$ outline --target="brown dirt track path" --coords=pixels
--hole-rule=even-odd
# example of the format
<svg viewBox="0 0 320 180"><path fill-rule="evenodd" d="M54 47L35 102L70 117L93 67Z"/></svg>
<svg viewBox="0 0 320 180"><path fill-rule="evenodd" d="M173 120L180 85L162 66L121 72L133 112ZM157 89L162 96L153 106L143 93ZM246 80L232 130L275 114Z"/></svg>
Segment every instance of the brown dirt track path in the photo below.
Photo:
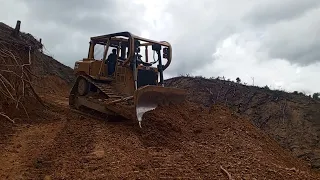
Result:
<svg viewBox="0 0 320 180"><path fill-rule="evenodd" d="M233 179L319 179L319 174L310 171L308 167L285 151L272 140L252 126L249 122L240 118L221 107L216 107L208 111L200 107L190 104L167 108L160 108L155 112L148 113L143 123L144 129L140 130L135 122L128 121L110 122L84 117L69 110L65 96L57 95L48 95L44 101L51 103L48 110L39 112L38 116L34 116L31 121L19 122L6 132L7 136L0 139L0 179L157 179L161 178L168 179L228 179L227 174L219 167L221 166L231 174Z"/></svg>

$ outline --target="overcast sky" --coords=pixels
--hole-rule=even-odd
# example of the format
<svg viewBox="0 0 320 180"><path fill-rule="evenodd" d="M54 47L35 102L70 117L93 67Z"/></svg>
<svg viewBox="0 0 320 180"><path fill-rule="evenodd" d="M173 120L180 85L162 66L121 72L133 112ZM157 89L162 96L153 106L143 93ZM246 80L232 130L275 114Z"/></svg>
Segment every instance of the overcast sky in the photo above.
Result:
<svg viewBox="0 0 320 180"><path fill-rule="evenodd" d="M89 37L93 36L121 31L130 31L135 34L144 36L152 39L169 41L173 47L173 62L166 72L166 78L181 74L201 75L208 77L224 76L234 81L238 76L242 81L252 84L252 76L256 85L263 86L267 85L277 89L284 89L288 91L303 91L307 93L320 92L320 32L320 0L206 0L198 1L176 0L97 0L93 1L79 0L0 0L0 21L14 27L17 19L22 21L21 30L32 34L38 38L42 38L48 53L64 64L73 67L75 61L87 56Z"/></svg>

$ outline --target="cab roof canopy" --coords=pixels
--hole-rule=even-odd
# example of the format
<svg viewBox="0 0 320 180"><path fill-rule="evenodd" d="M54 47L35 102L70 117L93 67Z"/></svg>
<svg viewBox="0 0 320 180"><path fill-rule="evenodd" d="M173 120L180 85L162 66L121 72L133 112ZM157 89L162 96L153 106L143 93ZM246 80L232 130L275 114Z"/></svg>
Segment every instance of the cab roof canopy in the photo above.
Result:
<svg viewBox="0 0 320 180"><path fill-rule="evenodd" d="M105 45L108 39L111 39L110 46L115 47L120 46L120 41L122 45L124 45L128 46L130 41L130 39L139 40L146 42L139 45L142 46L146 46L154 44L158 44L169 47L170 45L168 42L162 41L161 42L152 40L137 36L129 32L125 31L126 32L121 32L109 34L98 36L91 37L91 41L93 41L93 43L98 44ZM127 37L125 38L122 37Z"/></svg>

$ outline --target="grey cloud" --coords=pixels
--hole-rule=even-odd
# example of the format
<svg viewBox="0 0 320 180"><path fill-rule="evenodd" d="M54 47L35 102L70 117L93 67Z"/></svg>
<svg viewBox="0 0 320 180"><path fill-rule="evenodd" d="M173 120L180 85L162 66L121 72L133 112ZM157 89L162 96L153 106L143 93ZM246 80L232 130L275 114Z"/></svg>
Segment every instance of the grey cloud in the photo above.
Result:
<svg viewBox="0 0 320 180"><path fill-rule="evenodd" d="M280 58L287 59L291 60L292 63L296 63L302 66L305 66L320 61L320 50L319 52L320 46L320 41L309 44L310 45L304 44L298 44L295 46L290 46L289 42L287 45L285 43L281 48L281 44L275 45L273 46L275 47L270 50L271 57L276 58ZM298 42L294 42L292 43L296 43Z"/></svg>
<svg viewBox="0 0 320 180"><path fill-rule="evenodd" d="M302 66L308 65L312 64L316 62L320 62L320 55L319 51L320 43L320 20L314 17L320 17L320 8L317 8L308 12L303 16L299 18L271 25L266 29L266 36L263 41L263 46L269 54L270 58L281 58L286 59L292 63L296 63Z"/></svg>
<svg viewBox="0 0 320 180"><path fill-rule="evenodd" d="M98 12L110 12L114 14L116 5L117 5L115 1L105 0L96 0L94 3L90 1L82 0L70 0L66 1L62 0L50 1L51 0L46 1L38 0L21 0L30 8L29 15L40 20L46 20L51 19L57 21L71 20L75 17L80 13L87 14Z"/></svg>
<svg viewBox="0 0 320 180"><path fill-rule="evenodd" d="M75 61L81 59L87 55L89 38L93 36L111 33L121 31L130 31L134 33L139 33L143 27L143 20L142 18L144 10L142 5L137 4L123 0L119 0L115 1L111 0L99 0L92 2L84 0L79 0L61 1L63 0L50 1L34 0L26 1L20 0L27 5L29 12L27 15L28 21L34 25L33 30L37 36L41 37L51 53L54 52L56 58L68 65L72 67L74 62ZM72 36L76 33L80 34L80 36Z"/></svg>
<svg viewBox="0 0 320 180"><path fill-rule="evenodd" d="M170 69L170 74L185 74L194 72L206 66L212 62L212 55L216 48L218 43L232 34L237 32L237 31L242 25L237 20L236 16L229 16L228 11L224 11L227 7L228 0L222 4L216 1L205 0L200 3L183 1L171 1L165 11L173 15L172 16L174 24L173 27L175 33L171 39L173 39L173 59L178 63L173 63ZM188 4L188 6L181 6L184 4ZM216 6L221 6L221 8L217 8ZM236 14L240 14L237 10Z"/></svg>
<svg viewBox="0 0 320 180"><path fill-rule="evenodd" d="M252 1L248 0L234 1L230 0L226 1L212 1L206 0L199 3L194 1L189 3L183 1L171 1L166 10L173 15L174 23L175 36L180 36L173 42L175 50L174 57L179 59L179 64L175 64L171 67L172 71L189 73L200 69L206 66L214 60L211 56L222 41L234 34L241 34L244 32L251 32L254 34L262 33L265 37L259 39L261 46L258 53L267 54L268 57L262 59L279 58L284 59L302 66L308 65L320 61L320 57L318 51L320 44L320 25L319 21L316 17L320 17L320 12L319 8L320 1L314 0L297 1L293 0L275 1L276 0L260 1ZM181 6L184 4L188 4L188 6Z"/></svg>
<svg viewBox="0 0 320 180"><path fill-rule="evenodd" d="M78 1L76 0L64 1L62 0L52 1L32 0L27 3L30 10L30 14L29 15L33 20L37 20L41 22L53 22L61 26L67 26L70 30L78 29L79 31L93 33L110 33L116 31L120 31L125 29L129 29L132 31L137 31L136 24L143 23L138 19L143 15L141 11L137 11L133 13L129 12L128 8L132 10L134 8L138 9L143 7L129 2L126 2L122 0L115 1L109 0L98 0L93 2L82 0ZM130 21L131 18L134 21ZM140 21L137 23L135 22Z"/></svg>
<svg viewBox="0 0 320 180"><path fill-rule="evenodd" d="M307 12L318 7L319 7L320 1L318 0L303 0L299 1L295 0L283 0L281 1L264 1L259 3L254 6L251 10L243 19L244 20L255 25L259 25L264 26L282 21L286 21L294 19L299 17L303 15Z"/></svg>

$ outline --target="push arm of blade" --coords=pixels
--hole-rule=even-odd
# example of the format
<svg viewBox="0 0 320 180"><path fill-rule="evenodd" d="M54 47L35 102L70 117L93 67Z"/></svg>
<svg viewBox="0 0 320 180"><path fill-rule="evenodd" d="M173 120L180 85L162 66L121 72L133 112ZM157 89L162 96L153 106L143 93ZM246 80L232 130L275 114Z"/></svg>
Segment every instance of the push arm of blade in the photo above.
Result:
<svg viewBox="0 0 320 180"><path fill-rule="evenodd" d="M130 100L133 99L133 96L128 96L130 97L126 97L121 99L115 100L111 102L106 103L105 105L109 105L124 101Z"/></svg>
<svg viewBox="0 0 320 180"><path fill-rule="evenodd" d="M133 73L134 81L135 89L136 91L138 87L137 84L137 60L138 56L135 56L135 58L133 64Z"/></svg>

